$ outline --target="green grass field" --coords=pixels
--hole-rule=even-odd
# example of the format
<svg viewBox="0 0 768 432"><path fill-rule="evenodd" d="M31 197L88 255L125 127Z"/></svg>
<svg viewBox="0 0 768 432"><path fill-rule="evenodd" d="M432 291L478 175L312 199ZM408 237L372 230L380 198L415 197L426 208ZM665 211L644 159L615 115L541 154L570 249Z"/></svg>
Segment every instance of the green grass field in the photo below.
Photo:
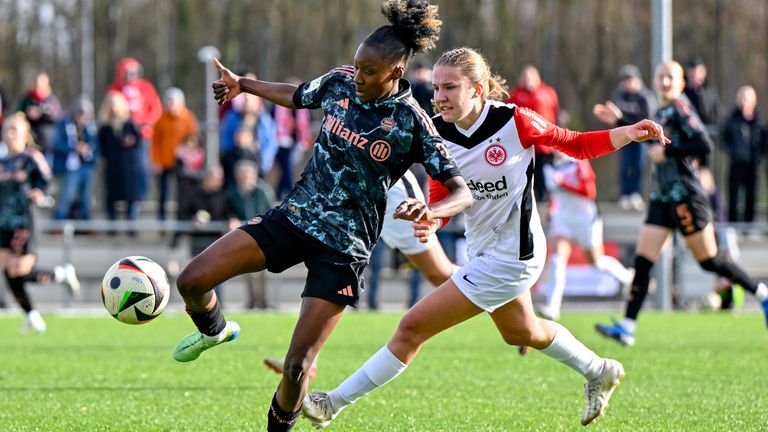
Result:
<svg viewBox="0 0 768 432"><path fill-rule="evenodd" d="M169 352L181 336L192 330L190 321L182 314L167 314L144 326L127 326L105 315L101 317L70 317L46 315L49 328L45 335L19 335L20 315L0 315L0 431L265 431L266 412L279 378L262 366L263 357L284 355L296 317L290 314L232 314L229 318L238 320L244 330L237 341L204 354L198 361L187 364L173 362ZM768 337L762 317L757 314L647 314L642 317L637 346L627 350L593 332L593 322L607 319L607 314L567 314L562 322L596 352L622 361L628 374L615 394L607 414L589 429L613 431L768 431ZM584 405L581 376L536 351L523 358L502 342L489 318L480 316L433 339L401 377L344 411L327 430L362 431L533 431L586 430L578 423ZM399 319L399 314L348 313L321 354L320 374L310 388L327 390L349 375L388 340ZM305 420L300 420L294 431L314 431Z"/></svg>

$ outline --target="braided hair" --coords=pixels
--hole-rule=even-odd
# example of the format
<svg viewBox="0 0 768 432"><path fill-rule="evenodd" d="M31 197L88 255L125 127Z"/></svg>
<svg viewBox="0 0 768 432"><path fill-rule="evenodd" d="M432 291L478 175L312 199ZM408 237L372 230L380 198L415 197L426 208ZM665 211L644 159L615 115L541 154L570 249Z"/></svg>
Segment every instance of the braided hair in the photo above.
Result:
<svg viewBox="0 0 768 432"><path fill-rule="evenodd" d="M390 23L377 29L366 38L363 44L377 49L389 63L395 64L401 61L407 63L408 59L418 52L425 52L434 48L439 37L439 33L442 22L438 16L438 6L429 4L427 0L387 0L382 6L382 12Z"/></svg>

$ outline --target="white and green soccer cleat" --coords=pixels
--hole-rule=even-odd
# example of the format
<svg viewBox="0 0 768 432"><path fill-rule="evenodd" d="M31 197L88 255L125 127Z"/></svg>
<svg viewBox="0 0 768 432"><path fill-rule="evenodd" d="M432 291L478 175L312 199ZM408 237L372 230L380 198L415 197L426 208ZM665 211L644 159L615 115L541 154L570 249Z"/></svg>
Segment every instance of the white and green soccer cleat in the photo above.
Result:
<svg viewBox="0 0 768 432"><path fill-rule="evenodd" d="M335 418L338 412L335 413L329 397L326 393L320 392L312 392L305 395L301 409L302 411L302 415L308 419L315 428L320 429L324 428L329 425L331 421Z"/></svg>
<svg viewBox="0 0 768 432"><path fill-rule="evenodd" d="M233 321L226 321L226 325L223 331L215 336L207 336L198 331L190 334L183 338L175 347L172 354L175 360L182 362L187 362L195 360L205 351L220 344L231 341L237 338L240 332L240 328L237 322Z"/></svg>
<svg viewBox="0 0 768 432"><path fill-rule="evenodd" d="M620 381L625 375L624 369L622 364L616 360L606 359L602 371L598 377L586 383L584 389L584 393L587 400L587 406L584 412L581 420L581 424L586 426L599 416L604 414L613 392Z"/></svg>

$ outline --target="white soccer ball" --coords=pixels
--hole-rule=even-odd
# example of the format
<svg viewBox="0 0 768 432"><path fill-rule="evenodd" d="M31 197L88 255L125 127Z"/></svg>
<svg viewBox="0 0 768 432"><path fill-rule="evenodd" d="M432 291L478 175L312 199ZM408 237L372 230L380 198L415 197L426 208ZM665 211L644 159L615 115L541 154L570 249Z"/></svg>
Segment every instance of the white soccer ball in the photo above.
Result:
<svg viewBox="0 0 768 432"><path fill-rule="evenodd" d="M170 285L166 274L162 267L150 259L142 256L129 256L119 260L109 268L102 281L101 291L103 303L108 313L121 322L129 324L140 324L148 322L160 315L167 305L170 292Z"/></svg>

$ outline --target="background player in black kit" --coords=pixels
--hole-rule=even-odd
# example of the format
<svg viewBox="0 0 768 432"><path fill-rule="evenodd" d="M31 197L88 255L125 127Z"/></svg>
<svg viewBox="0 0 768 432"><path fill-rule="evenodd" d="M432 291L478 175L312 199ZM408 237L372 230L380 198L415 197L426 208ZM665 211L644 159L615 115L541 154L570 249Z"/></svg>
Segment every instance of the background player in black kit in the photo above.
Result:
<svg viewBox="0 0 768 432"><path fill-rule="evenodd" d="M239 77L215 60L222 77L213 84L216 99L222 104L245 91L289 108L322 108L324 115L323 126L313 148L313 154L300 179L280 206L228 233L192 260L179 276L177 285L192 319L199 331L184 338L173 351L177 361L193 361L206 349L237 337L239 325L225 321L212 288L230 278L243 273L267 270L278 273L302 261L309 270L299 317L285 361L283 376L268 413L268 431L290 431L297 418L306 389L308 372L313 360L341 317L346 306L357 304L361 275L380 232L383 216L386 203L386 190L415 162L421 163L429 174L449 190L449 197L431 208L425 208L413 200L403 202L393 217L407 219L430 219L457 214L472 204L472 196L430 119L412 98L409 84L403 77L408 58L415 52L431 49L438 38L440 22L437 18L437 8L422 0L388 0L381 10L392 24L379 28L367 37L355 53L354 66L342 66L314 80L298 86Z"/></svg>
<svg viewBox="0 0 768 432"><path fill-rule="evenodd" d="M656 67L654 82L660 101L660 107L656 114L657 121L664 127L672 143L664 147L654 144L649 147L649 155L654 164L654 181L647 218L642 228L636 249L635 274L624 319L611 325L596 324L596 330L605 336L614 339L626 347L635 344L636 320L648 291L650 278L650 271L675 229L681 232L688 248L703 269L729 279L756 295L768 320L768 288L762 283L758 283L734 263L726 260L719 256L712 219L712 211L708 196L702 186L698 172L698 157L711 151L712 143L706 128L699 118L688 99L683 93L685 83L682 66L673 60Z"/></svg>
<svg viewBox="0 0 768 432"><path fill-rule="evenodd" d="M35 309L26 289L26 282L49 283L54 280L69 289L72 296L79 291L79 283L76 277L74 268L70 263L55 267L53 271L35 268L36 260L32 205L41 202L44 197L44 190L51 176L51 171L42 153L28 145L32 142L31 128L24 114L19 112L9 116L3 124L0 145L0 267L3 271L8 285L19 305L26 314L26 320L22 332L31 331L41 333L46 330L46 324L39 312Z"/></svg>

